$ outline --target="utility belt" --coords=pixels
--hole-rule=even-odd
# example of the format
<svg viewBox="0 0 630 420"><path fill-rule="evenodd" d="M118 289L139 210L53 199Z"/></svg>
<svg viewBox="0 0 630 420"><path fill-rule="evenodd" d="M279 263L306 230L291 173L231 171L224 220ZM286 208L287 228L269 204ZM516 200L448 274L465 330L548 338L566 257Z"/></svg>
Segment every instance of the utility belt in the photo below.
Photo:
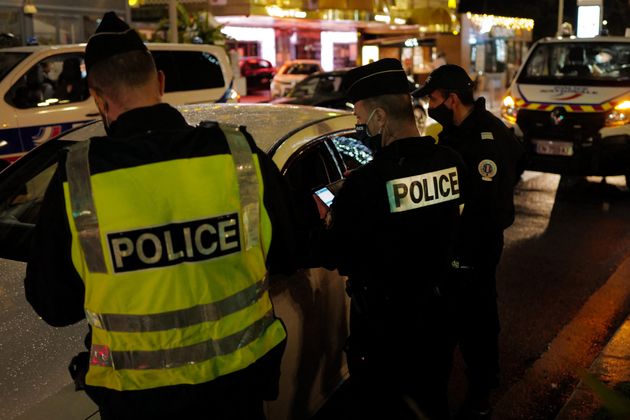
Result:
<svg viewBox="0 0 630 420"><path fill-rule="evenodd" d="M356 277L350 277L346 282L346 293L351 299L351 303L354 310L360 315L367 316L369 312L368 308L371 304L378 306L378 310L383 310L384 307L390 304L395 304L390 296L382 292L374 293L368 299L368 287L365 281ZM421 293L423 297L430 298L448 296L447 285L442 285L427 286Z"/></svg>

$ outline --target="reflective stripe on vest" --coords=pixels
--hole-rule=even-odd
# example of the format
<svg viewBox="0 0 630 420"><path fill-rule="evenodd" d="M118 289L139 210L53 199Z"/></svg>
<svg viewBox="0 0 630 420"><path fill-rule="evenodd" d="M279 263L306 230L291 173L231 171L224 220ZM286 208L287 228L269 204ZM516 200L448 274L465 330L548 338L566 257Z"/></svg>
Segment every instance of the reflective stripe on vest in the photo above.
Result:
<svg viewBox="0 0 630 420"><path fill-rule="evenodd" d="M248 250L259 245L259 198L258 193L259 189L258 180L254 166L251 150L243 134L239 131L237 127L222 127L234 160L238 176L239 190L243 216L243 222L245 230L245 241L246 249Z"/></svg>
<svg viewBox="0 0 630 420"><path fill-rule="evenodd" d="M111 351L106 346L92 345L90 353L90 364L117 369L136 369L140 370L151 369L169 369L203 362L214 357L230 354L254 341L262 336L275 320L273 312L269 311L265 316L241 331L220 339L206 341L189 346L153 351Z"/></svg>
<svg viewBox="0 0 630 420"><path fill-rule="evenodd" d="M268 288L267 280L263 280L236 294L219 301L180 310L148 315L108 314L100 314L85 310L87 320L91 325L108 331L125 332L141 332L160 331L178 328L183 328L204 322L214 321L248 307L263 297Z"/></svg>
<svg viewBox="0 0 630 420"><path fill-rule="evenodd" d="M100 239L100 231L95 207L92 195L92 189L88 156L90 140L79 143L70 149L66 163L66 169L71 198L71 208L80 243L83 250L88 268L91 272L106 273L107 271Z"/></svg>

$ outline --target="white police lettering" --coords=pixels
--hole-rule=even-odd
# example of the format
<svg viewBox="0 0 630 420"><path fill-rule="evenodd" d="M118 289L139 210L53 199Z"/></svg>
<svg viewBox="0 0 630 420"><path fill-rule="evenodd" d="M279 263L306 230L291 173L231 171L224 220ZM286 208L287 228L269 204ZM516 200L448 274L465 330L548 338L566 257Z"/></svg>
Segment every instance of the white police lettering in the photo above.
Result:
<svg viewBox="0 0 630 420"><path fill-rule="evenodd" d="M185 262L193 262L211 259L237 252L241 249L238 217L237 213L217 217L127 231L107 234L114 271L118 273L173 265Z"/></svg>
<svg viewBox="0 0 630 420"><path fill-rule="evenodd" d="M388 181L386 185L390 207L392 213L405 211L441 203L453 200L459 198L459 184L457 168L453 167L447 169L394 180Z"/></svg>

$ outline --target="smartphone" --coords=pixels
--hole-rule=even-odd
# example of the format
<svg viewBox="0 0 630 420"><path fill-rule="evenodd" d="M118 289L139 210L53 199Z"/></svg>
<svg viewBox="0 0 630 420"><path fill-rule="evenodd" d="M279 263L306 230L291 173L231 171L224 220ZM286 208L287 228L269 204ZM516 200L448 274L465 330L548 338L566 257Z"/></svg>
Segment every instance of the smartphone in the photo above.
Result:
<svg viewBox="0 0 630 420"><path fill-rule="evenodd" d="M331 205L335 197L331 190L327 187L323 187L313 192L328 208Z"/></svg>

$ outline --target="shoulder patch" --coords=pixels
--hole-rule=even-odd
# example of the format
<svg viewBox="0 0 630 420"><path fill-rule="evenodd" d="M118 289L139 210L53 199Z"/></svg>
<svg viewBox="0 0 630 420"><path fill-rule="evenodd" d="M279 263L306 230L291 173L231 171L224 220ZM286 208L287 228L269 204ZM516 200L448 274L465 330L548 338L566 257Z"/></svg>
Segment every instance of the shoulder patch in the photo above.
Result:
<svg viewBox="0 0 630 420"><path fill-rule="evenodd" d="M481 132L481 139L484 140L494 140L493 133L491 132Z"/></svg>
<svg viewBox="0 0 630 420"><path fill-rule="evenodd" d="M478 168L479 173L481 174L482 180L487 181L492 181L492 179L497 173L498 169L496 163L492 160L488 159L484 159L479 163Z"/></svg>

